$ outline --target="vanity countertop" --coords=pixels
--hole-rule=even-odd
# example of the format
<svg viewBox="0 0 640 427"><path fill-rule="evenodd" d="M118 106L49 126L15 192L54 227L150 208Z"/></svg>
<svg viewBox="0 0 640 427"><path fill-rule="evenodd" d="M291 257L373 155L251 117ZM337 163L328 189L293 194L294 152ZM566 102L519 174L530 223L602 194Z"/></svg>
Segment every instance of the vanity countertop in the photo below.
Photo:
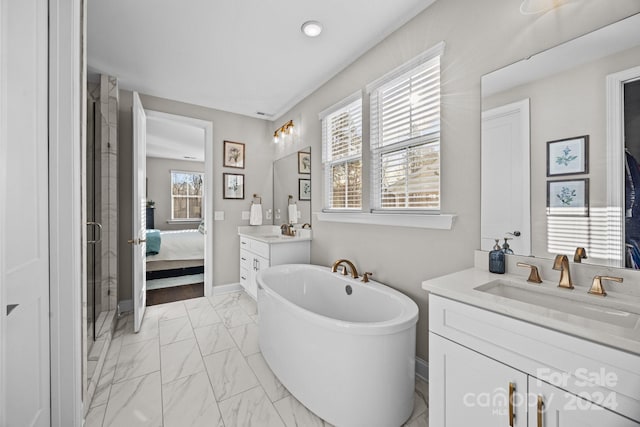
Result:
<svg viewBox="0 0 640 427"><path fill-rule="evenodd" d="M309 236L296 236L274 235L257 235L251 234L239 233L240 236L242 236L266 243L271 244L290 243L304 241L310 241L313 239Z"/></svg>
<svg viewBox="0 0 640 427"><path fill-rule="evenodd" d="M290 236L282 235L281 232L280 227L276 226L250 226L246 227L238 227L238 235L244 237L252 239L269 244L291 243L305 241L312 241L312 233L310 229L300 229L296 228L296 236Z"/></svg>
<svg viewBox="0 0 640 427"><path fill-rule="evenodd" d="M556 292L558 283L546 281L539 285L528 284L519 276L495 274L479 268L471 268L458 272L424 281L421 287L431 293L545 327L587 339L605 345L617 348L635 354L640 354L640 321L631 326L624 327L542 306L528 303L477 290L478 287L497 280L516 281L525 283L522 288L538 289ZM640 314L640 298L610 291L606 298L606 303L613 305L620 304L633 308L633 313ZM590 304L599 304L602 297L587 294L585 287L577 287L573 290L559 290L577 300L586 301ZM566 304L572 304L571 300L567 297Z"/></svg>

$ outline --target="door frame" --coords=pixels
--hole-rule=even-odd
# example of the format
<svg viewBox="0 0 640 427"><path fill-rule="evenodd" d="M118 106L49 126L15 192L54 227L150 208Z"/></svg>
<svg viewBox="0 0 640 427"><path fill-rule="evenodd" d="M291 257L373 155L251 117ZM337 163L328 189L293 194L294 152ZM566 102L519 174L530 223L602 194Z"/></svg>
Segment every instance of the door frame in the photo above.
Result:
<svg viewBox="0 0 640 427"><path fill-rule="evenodd" d="M191 126L199 128L204 130L205 182L204 217L206 231L205 234L205 245L204 296L213 296L213 241L214 207L214 190L213 186L214 176L214 161L215 155L213 147L213 123L209 121L145 108L147 119L152 118L158 120L162 120L182 123Z"/></svg>
<svg viewBox="0 0 640 427"><path fill-rule="evenodd" d="M608 265L616 267L625 267L625 187L624 178L625 162L624 155L625 151L624 130L624 84L640 79L640 66L632 68L608 75L606 79L607 113L606 127L607 137L607 204L608 208L607 217L607 234L608 238L607 247Z"/></svg>
<svg viewBox="0 0 640 427"><path fill-rule="evenodd" d="M85 237L82 216L82 149L84 132L86 72L84 31L86 27L86 0L49 0L49 181L50 201L49 205L50 223L50 347L51 379L51 426L61 426L81 427L83 422L82 335L83 314L82 305L83 274L82 243Z"/></svg>

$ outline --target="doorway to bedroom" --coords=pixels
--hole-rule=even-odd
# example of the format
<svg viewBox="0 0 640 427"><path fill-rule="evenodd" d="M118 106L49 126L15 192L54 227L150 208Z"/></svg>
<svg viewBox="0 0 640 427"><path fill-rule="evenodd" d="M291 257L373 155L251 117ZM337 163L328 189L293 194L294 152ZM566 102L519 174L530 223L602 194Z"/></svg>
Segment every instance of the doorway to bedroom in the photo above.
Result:
<svg viewBox="0 0 640 427"><path fill-rule="evenodd" d="M147 241L146 274L146 306L205 296L205 284L210 276L206 253L207 243L206 224L206 214L212 206L207 190L210 179L207 175L207 143L207 127L210 123L186 117L146 110L146 237Z"/></svg>

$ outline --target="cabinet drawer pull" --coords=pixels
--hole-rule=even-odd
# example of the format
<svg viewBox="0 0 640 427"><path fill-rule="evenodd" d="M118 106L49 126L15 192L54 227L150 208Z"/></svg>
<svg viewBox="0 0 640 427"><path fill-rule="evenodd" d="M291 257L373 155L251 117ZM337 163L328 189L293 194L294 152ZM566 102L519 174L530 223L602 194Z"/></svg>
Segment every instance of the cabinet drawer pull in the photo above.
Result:
<svg viewBox="0 0 640 427"><path fill-rule="evenodd" d="M242 280L246 280L246 277L242 276L241 277Z"/></svg>
<svg viewBox="0 0 640 427"><path fill-rule="evenodd" d="M537 427L543 427L543 406L544 408L543 396L539 395L538 394L537 401Z"/></svg>
<svg viewBox="0 0 640 427"><path fill-rule="evenodd" d="M242 257L241 258L242 261L246 261L246 258Z"/></svg>
<svg viewBox="0 0 640 427"><path fill-rule="evenodd" d="M515 384L511 382L509 384L509 427L514 427L514 421L515 417L514 406Z"/></svg>

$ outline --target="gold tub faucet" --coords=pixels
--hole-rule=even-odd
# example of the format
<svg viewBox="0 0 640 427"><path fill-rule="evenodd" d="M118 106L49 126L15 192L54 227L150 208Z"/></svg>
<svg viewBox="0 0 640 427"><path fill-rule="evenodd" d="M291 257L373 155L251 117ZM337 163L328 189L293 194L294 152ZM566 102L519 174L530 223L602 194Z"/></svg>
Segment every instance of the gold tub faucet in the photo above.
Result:
<svg viewBox="0 0 640 427"><path fill-rule="evenodd" d="M351 272L351 277L355 279L359 277L357 270L353 263L346 259L339 259L333 263L331 270L333 272L337 272L338 267L343 264L343 269L344 267L343 274L346 275L347 273L347 266L350 268Z"/></svg>
<svg viewBox="0 0 640 427"><path fill-rule="evenodd" d="M569 265L568 259L566 255L557 255L555 258L553 268L554 270L558 270L561 272L558 287L569 289L574 289L570 274Z"/></svg>

